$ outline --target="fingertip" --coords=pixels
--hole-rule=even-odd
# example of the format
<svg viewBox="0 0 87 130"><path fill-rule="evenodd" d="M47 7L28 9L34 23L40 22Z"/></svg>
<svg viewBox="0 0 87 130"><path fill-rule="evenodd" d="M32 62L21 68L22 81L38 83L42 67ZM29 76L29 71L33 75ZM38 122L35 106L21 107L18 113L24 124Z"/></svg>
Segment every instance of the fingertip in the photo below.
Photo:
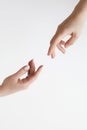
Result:
<svg viewBox="0 0 87 130"><path fill-rule="evenodd" d="M52 54L51 57L53 59L56 57Z"/></svg>
<svg viewBox="0 0 87 130"><path fill-rule="evenodd" d="M51 53L50 47L47 54L49 56Z"/></svg>
<svg viewBox="0 0 87 130"><path fill-rule="evenodd" d="M50 53L47 54L50 58L52 54Z"/></svg>
<svg viewBox="0 0 87 130"><path fill-rule="evenodd" d="M51 44L48 51L48 55L52 55L50 54L54 51L55 47L55 44Z"/></svg>
<svg viewBox="0 0 87 130"><path fill-rule="evenodd" d="M33 61L34 63L34 59L31 59L28 63L30 65Z"/></svg>
<svg viewBox="0 0 87 130"><path fill-rule="evenodd" d="M56 57L52 54L48 54L48 56L49 56L53 59Z"/></svg>
<svg viewBox="0 0 87 130"><path fill-rule="evenodd" d="M39 66L42 68L44 65Z"/></svg>
<svg viewBox="0 0 87 130"><path fill-rule="evenodd" d="M43 70L41 69L45 66L41 65L38 69L39 69Z"/></svg>
<svg viewBox="0 0 87 130"><path fill-rule="evenodd" d="M63 54L67 53L66 52L64 49L62 52L61 50L62 54Z"/></svg>
<svg viewBox="0 0 87 130"><path fill-rule="evenodd" d="M55 58L55 51L51 49L53 48L50 48L47 55L50 56L51 56L52 59Z"/></svg>
<svg viewBox="0 0 87 130"><path fill-rule="evenodd" d="M43 67L43 65L39 66L39 67L36 72L38 75L40 73Z"/></svg>

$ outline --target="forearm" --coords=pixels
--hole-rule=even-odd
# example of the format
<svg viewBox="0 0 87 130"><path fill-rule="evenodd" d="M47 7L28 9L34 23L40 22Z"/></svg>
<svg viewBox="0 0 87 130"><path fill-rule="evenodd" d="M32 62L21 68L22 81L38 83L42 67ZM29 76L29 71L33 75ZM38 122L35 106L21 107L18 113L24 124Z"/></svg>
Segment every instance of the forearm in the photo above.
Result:
<svg viewBox="0 0 87 130"><path fill-rule="evenodd" d="M76 6L73 12L72 13L73 15L77 17L83 22L86 20L87 16L87 0L80 0L78 4Z"/></svg>

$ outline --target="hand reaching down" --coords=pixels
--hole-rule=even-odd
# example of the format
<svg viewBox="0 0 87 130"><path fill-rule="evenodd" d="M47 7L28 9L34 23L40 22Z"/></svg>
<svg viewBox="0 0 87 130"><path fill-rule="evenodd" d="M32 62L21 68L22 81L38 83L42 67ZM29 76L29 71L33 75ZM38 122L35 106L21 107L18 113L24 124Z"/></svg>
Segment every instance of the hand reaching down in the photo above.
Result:
<svg viewBox="0 0 87 130"><path fill-rule="evenodd" d="M54 58L55 56L55 50L56 46L62 53L65 53L67 47L68 47L74 44L74 43L78 38L79 37L84 25L84 23L87 17L87 0L80 0L80 1L74 10L69 17L64 20L58 27L56 32L50 42L50 46L48 51L48 55L52 57L50 58ZM62 40L67 36L71 36L70 37L67 41Z"/></svg>

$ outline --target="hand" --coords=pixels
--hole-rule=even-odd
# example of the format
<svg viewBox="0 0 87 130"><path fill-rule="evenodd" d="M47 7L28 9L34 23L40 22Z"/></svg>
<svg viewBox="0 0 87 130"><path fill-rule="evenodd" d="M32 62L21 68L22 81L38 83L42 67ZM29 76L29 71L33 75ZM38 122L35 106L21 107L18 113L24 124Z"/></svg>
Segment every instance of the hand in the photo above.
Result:
<svg viewBox="0 0 87 130"><path fill-rule="evenodd" d="M81 17L78 17L76 12L73 13L64 21L59 25L57 30L55 34L50 42L50 46L48 51L48 55L50 55L53 59L55 56L55 49L56 47L64 54L66 50L66 48L74 44L74 43L80 35L81 32L83 27L84 23L81 19ZM71 37L65 42L63 39L67 36L69 35Z"/></svg>
<svg viewBox="0 0 87 130"><path fill-rule="evenodd" d="M35 81L39 75L41 71L43 66L40 66L35 72L35 65L33 60L31 60L28 64L28 66L26 66L22 67L19 71L12 75L6 78L3 82L0 88L0 95L3 96L11 94L21 90L23 90L27 88L28 88L28 87L31 83ZM22 79L20 77L24 75L25 74L27 73L27 77ZM30 66L30 70L29 68Z"/></svg>

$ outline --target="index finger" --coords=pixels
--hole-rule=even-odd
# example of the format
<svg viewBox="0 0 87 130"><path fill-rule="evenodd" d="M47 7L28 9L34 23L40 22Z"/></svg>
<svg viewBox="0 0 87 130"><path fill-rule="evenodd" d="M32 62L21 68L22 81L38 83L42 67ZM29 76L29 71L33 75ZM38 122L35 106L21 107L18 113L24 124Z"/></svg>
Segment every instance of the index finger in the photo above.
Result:
<svg viewBox="0 0 87 130"><path fill-rule="evenodd" d="M51 41L50 42L50 46L48 50L48 55L52 55L51 56L55 53L55 49L58 43L60 43L60 42L64 36L63 34L58 34L56 33L53 37Z"/></svg>

